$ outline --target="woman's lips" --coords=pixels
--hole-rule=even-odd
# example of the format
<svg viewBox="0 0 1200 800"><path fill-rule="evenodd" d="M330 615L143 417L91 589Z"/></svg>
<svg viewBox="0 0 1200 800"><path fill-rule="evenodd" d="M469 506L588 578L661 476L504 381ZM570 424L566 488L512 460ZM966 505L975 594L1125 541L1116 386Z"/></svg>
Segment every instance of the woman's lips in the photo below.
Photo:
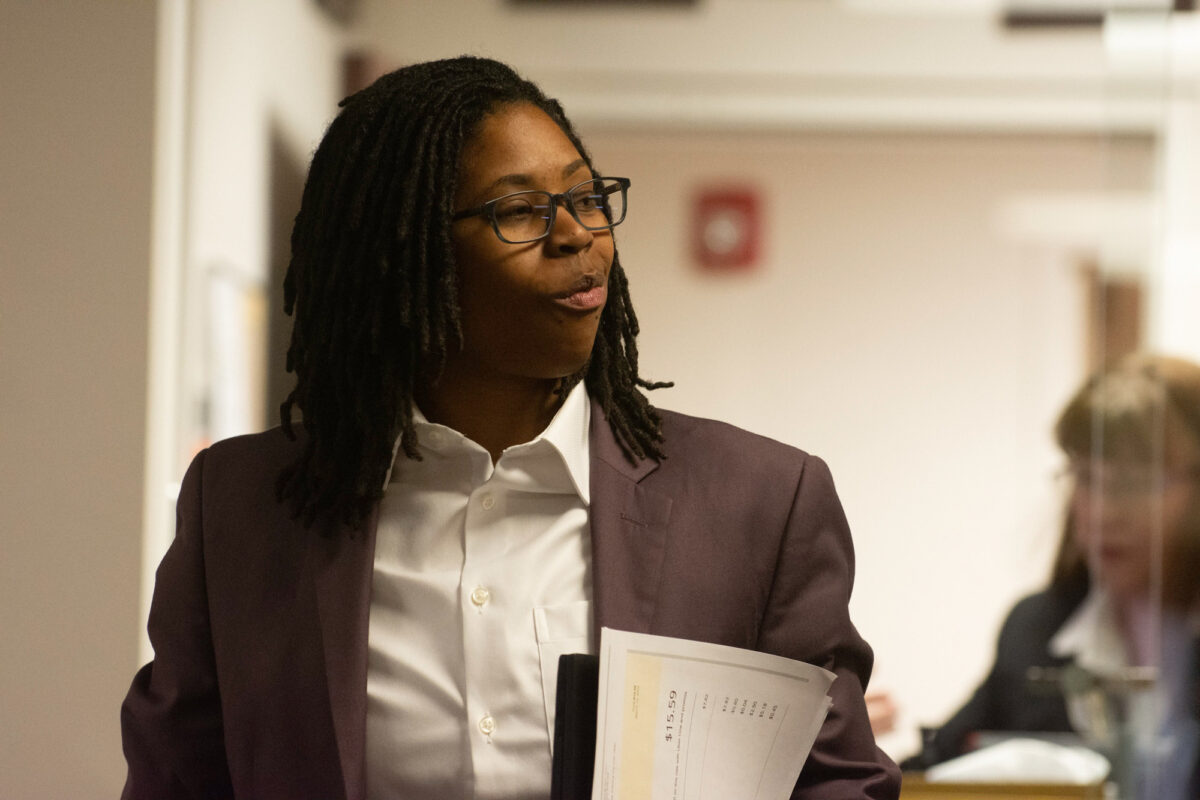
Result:
<svg viewBox="0 0 1200 800"><path fill-rule="evenodd" d="M607 295L606 286L592 278L588 278L579 282L566 292L555 297L555 301L561 305L576 311L591 311L602 307L605 303Z"/></svg>

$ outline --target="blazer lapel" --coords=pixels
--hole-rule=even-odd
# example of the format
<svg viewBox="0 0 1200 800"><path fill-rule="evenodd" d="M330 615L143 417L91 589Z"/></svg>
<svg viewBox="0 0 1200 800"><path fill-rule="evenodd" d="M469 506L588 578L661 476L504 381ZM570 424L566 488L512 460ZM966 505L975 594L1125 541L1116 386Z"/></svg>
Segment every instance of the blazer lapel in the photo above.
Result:
<svg viewBox="0 0 1200 800"><path fill-rule="evenodd" d="M593 599L597 644L601 626L641 632L649 631L654 618L672 498L641 485L641 481L659 467L657 462L646 458L633 465L625 458L601 408L593 401L589 436L590 458L590 521L593 557Z"/></svg>
<svg viewBox="0 0 1200 800"><path fill-rule="evenodd" d="M343 525L332 536L312 535L311 557L331 710L346 800L363 800L365 796L365 742L368 627L378 509L377 505L362 531L352 532Z"/></svg>

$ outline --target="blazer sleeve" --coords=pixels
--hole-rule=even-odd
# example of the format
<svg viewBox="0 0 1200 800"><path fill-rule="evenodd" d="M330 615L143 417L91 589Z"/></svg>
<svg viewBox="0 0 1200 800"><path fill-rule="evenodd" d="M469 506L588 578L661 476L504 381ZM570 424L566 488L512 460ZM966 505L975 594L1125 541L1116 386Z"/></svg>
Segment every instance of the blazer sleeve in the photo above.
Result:
<svg viewBox="0 0 1200 800"><path fill-rule="evenodd" d="M853 799L894 800L899 796L900 776L898 768L874 743L863 695L873 665L873 653L852 624L848 607L854 575L854 552L848 525L827 465L817 457L807 456L796 488L760 633L760 648L831 669L837 676L829 690L833 703L792 795L793 800L849 800Z"/></svg>
<svg viewBox="0 0 1200 800"><path fill-rule="evenodd" d="M184 477L177 505L175 538L158 568L148 625L149 635L156 657L137 673L121 708L122 743L128 769L122 800L173 800L177 798L232 798L233 794L225 753L221 708L210 627L204 563L202 499L205 452L195 458Z"/></svg>

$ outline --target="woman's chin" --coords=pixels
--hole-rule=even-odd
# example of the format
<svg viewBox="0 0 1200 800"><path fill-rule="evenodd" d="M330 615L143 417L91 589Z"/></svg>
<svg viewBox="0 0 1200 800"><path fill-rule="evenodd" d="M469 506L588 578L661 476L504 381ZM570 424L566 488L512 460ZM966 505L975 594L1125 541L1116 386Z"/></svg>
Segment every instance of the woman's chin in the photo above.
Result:
<svg viewBox="0 0 1200 800"><path fill-rule="evenodd" d="M1148 581L1143 577L1139 576L1115 574L1100 577L1099 584L1113 599L1120 603L1124 603L1144 598L1149 594L1150 589Z"/></svg>

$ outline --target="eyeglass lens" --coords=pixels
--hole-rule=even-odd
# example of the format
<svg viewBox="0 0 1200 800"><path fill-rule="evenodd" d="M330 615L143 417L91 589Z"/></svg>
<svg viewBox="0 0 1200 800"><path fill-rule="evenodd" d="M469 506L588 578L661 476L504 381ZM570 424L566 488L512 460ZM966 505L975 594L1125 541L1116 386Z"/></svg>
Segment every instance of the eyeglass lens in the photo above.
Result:
<svg viewBox="0 0 1200 800"><path fill-rule="evenodd" d="M1146 495L1160 491L1173 484L1195 479L1196 469L1171 470L1149 465L1132 465L1118 466L1089 464L1073 464L1069 470L1077 488L1091 492L1100 492L1116 495Z"/></svg>
<svg viewBox="0 0 1200 800"><path fill-rule="evenodd" d="M498 231L505 240L515 243L537 240L548 233L551 224L553 196L547 192L529 191L516 193L500 199L493 205L492 214ZM570 212L585 227L594 231L612 227L622 221L625 215L626 195L624 187L619 181L608 179L596 179L579 184L565 193Z"/></svg>

